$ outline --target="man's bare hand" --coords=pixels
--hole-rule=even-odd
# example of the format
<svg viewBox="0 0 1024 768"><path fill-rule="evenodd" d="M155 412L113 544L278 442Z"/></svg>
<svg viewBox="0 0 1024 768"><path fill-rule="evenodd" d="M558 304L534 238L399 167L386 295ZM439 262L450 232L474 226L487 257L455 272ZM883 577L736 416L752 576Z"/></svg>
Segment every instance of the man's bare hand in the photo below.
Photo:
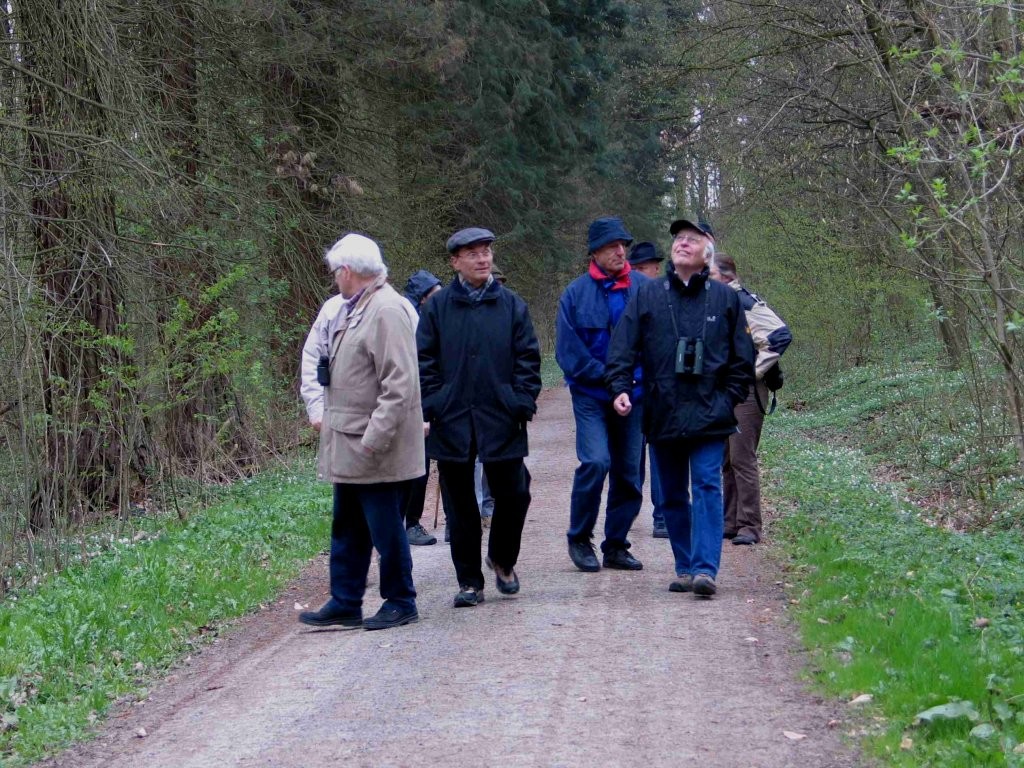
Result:
<svg viewBox="0 0 1024 768"><path fill-rule="evenodd" d="M430 432L430 422L425 421L423 424L424 438L428 437Z"/></svg>
<svg viewBox="0 0 1024 768"><path fill-rule="evenodd" d="M321 431L322 424L322 420L313 420L311 419L309 423L312 428L319 432Z"/></svg>
<svg viewBox="0 0 1024 768"><path fill-rule="evenodd" d="M623 392L614 399L613 406L616 412L621 416L627 416L631 412L632 406L630 398L628 393Z"/></svg>

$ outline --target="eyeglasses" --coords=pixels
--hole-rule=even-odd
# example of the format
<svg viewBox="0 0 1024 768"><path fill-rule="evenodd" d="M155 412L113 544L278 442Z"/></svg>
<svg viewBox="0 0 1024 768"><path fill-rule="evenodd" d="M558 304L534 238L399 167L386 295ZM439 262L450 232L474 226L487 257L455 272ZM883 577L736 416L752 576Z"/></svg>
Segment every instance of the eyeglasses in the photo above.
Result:
<svg viewBox="0 0 1024 768"><path fill-rule="evenodd" d="M705 238L700 235L686 234L680 233L675 236L674 241L683 244L701 244Z"/></svg>
<svg viewBox="0 0 1024 768"><path fill-rule="evenodd" d="M479 246L472 249L462 251L461 255L473 258L477 258L482 256L491 254L492 250L490 245L482 245L484 246Z"/></svg>

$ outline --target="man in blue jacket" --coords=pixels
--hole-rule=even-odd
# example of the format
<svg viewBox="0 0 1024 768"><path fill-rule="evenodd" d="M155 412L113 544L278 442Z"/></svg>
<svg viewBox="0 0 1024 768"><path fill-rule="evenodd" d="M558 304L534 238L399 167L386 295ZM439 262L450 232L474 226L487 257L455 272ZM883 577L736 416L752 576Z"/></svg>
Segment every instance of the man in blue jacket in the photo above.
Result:
<svg viewBox="0 0 1024 768"><path fill-rule="evenodd" d="M474 488L474 464L479 456L495 503L489 535L487 563L494 571L499 593L517 594L521 585L514 569L520 552L521 537L530 500L530 476L523 460L528 453L526 422L532 419L541 387L539 346L525 302L492 276L494 234L484 228L472 227L455 232L446 243L457 277L424 305L417 331L423 419L430 424L426 454L438 461L440 480L451 504L451 554L459 586L454 607L472 607L483 601L484 580L481 568L481 521Z"/></svg>
<svg viewBox="0 0 1024 768"><path fill-rule="evenodd" d="M556 327L556 358L570 390L576 426L576 448L580 464L575 472L570 507L570 521L567 533L569 556L579 570L592 573L601 569L592 543L605 477L609 478L604 540L601 545L604 567L625 570L641 570L643 564L629 553L628 532L642 505L642 438L640 409L624 419L616 415L604 379L610 337L631 298L636 294L639 279L633 274L625 253L633 238L618 217L603 217L591 223L588 233L589 266L587 273L572 281L560 298ZM630 391L640 396L640 370L630 372Z"/></svg>
<svg viewBox="0 0 1024 768"><path fill-rule="evenodd" d="M638 360L642 361L645 380L643 429L655 456L664 496L666 523L675 561L676 577L668 588L674 592L692 592L701 598L716 594L723 528L722 470L727 438L738 428L733 408L746 399L754 379L754 350L743 309L736 291L710 279L708 263L714 253L714 231L706 222L680 219L672 223L672 268L663 279L645 281L623 314L610 342L606 379L617 414L632 416L634 370Z"/></svg>

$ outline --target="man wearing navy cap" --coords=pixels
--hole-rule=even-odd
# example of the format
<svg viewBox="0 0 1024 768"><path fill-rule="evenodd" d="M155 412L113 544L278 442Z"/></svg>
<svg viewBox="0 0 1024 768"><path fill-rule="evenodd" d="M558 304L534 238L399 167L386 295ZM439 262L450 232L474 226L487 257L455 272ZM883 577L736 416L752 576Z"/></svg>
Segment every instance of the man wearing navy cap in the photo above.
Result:
<svg viewBox="0 0 1024 768"><path fill-rule="evenodd" d="M526 422L532 419L541 387L539 346L525 302L492 276L494 234L485 228L473 227L455 232L446 243L456 278L430 299L423 308L417 334L424 421L429 423L427 454L438 461L441 482L451 503L451 553L459 587L454 607L472 607L483 601L484 579L481 568L482 526L474 488L474 463L479 456L495 505L489 532L487 565L494 570L498 592L509 595L517 593L521 587L515 570L530 496L530 476L522 459L528 454Z"/></svg>
<svg viewBox="0 0 1024 768"><path fill-rule="evenodd" d="M734 407L745 400L754 379L753 346L741 302L735 291L709 278L709 262L714 253L714 231L702 220L679 219L670 225L672 268L663 279L645 281L623 314L610 342L606 379L616 412L627 417L632 411L634 372L637 361L643 359L646 390L643 406L643 428L655 457L664 496L665 518L675 562L676 578L668 585L671 592L691 592L704 599L716 593L723 527L722 470L726 441L737 429Z"/></svg>
<svg viewBox="0 0 1024 768"><path fill-rule="evenodd" d="M574 475L567 535L569 556L578 569L587 573L601 570L591 539L598 517L605 477L609 478L602 551L604 568L640 570L643 564L629 552L628 532L642 505L642 437L639 411L624 419L616 415L604 383L605 363L612 331L638 287L625 253L633 238L618 217L603 217L592 222L588 231L589 270L567 286L560 299L556 327L556 358L570 390L576 426L576 450L580 463ZM634 368L629 390L638 398L641 390L639 367Z"/></svg>

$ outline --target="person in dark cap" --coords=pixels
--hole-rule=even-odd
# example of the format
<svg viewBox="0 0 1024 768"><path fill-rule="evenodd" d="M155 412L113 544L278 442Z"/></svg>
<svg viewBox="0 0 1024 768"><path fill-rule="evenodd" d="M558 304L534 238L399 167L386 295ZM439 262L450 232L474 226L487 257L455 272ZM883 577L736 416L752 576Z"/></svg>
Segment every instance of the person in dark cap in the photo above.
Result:
<svg viewBox="0 0 1024 768"><path fill-rule="evenodd" d="M663 279L644 281L612 334L605 379L617 413L627 418L632 412L636 361L643 360L646 394L643 409L643 430L654 454L664 496L665 518L675 562L676 578L668 585L671 592L691 592L700 597L709 597L717 591L716 579L720 563L723 528L722 471L726 440L738 428L733 408L745 400L754 379L754 351L743 308L736 291L710 278L708 264L714 253L714 232L706 222L681 218L670 225L672 268Z"/></svg>
<svg viewBox="0 0 1024 768"><path fill-rule="evenodd" d="M633 238L619 217L604 217L591 222L588 232L589 265L586 273L570 283L560 298L556 324L556 358L570 390L576 427L576 451L580 463L575 472L570 503L570 520L567 532L569 557L578 569L595 573L600 567L592 541L606 476L608 484L602 560L605 568L640 571L642 563L630 553L629 531L642 505L642 441L640 409L625 419L616 415L604 381L606 356L612 332L643 278L634 276L625 252ZM642 385L640 368L634 366L629 389L638 400Z"/></svg>
<svg viewBox="0 0 1024 768"><path fill-rule="evenodd" d="M423 476L409 482L408 496L404 505L404 514L407 537L411 546L426 546L436 544L437 539L426 530L421 523L429 474L429 459L427 457ZM441 280L428 270L419 270L410 277L405 286L404 295L416 310L418 315L428 298L441 289Z"/></svg>
<svg viewBox="0 0 1024 768"><path fill-rule="evenodd" d="M654 243L648 242L640 242L633 245L630 251L629 262L633 270L651 279L656 279L662 275L662 265L664 258L658 251Z"/></svg>
<svg viewBox="0 0 1024 768"><path fill-rule="evenodd" d="M663 508L664 502L654 456L645 440L645 446L642 452L642 459L646 452L650 478L650 492L653 510L652 515L652 534L654 538L668 538L668 532L665 525ZM640 242L633 245L630 252L629 261L634 271L641 274L650 279L656 279L663 275L662 263L665 258L660 255L655 244L650 242Z"/></svg>
<svg viewBox="0 0 1024 768"><path fill-rule="evenodd" d="M532 419L541 387L539 346L525 301L502 285L492 276L494 234L485 228L473 227L455 232L446 243L456 278L425 304L417 331L424 422L429 422L427 454L438 461L441 482L451 503L451 553L459 587L454 607L472 607L483 601L484 579L481 568L482 527L474 486L474 462L479 456L495 504L488 540L487 565L494 570L498 592L509 595L519 592L520 584L515 568L520 551L521 537L530 500L530 476L523 460L528 452L526 423Z"/></svg>

